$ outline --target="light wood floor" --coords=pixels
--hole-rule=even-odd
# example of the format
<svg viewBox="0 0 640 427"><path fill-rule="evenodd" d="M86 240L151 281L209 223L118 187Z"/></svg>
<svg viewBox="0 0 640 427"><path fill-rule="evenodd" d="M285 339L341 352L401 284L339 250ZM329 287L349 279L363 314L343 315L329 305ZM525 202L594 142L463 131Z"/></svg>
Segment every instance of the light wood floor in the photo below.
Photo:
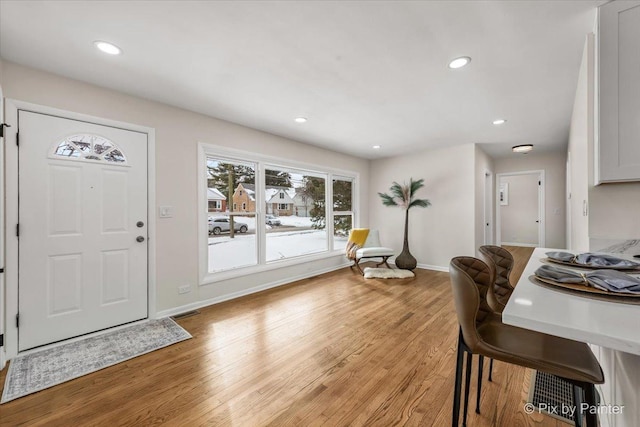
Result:
<svg viewBox="0 0 640 427"><path fill-rule="evenodd" d="M117 425L300 426L346 426L379 425L450 426L457 333L458 329L447 273L419 270L414 280L366 280L348 268L200 310L201 314L178 321L194 338L0 406L0 425ZM496 362L493 382L484 381L480 416L474 413L475 403L470 404L469 426L566 426L550 417L526 415L522 410L529 374L525 369ZM514 283L532 251L526 248L511 248L517 260ZM4 384L5 369L0 375Z"/></svg>

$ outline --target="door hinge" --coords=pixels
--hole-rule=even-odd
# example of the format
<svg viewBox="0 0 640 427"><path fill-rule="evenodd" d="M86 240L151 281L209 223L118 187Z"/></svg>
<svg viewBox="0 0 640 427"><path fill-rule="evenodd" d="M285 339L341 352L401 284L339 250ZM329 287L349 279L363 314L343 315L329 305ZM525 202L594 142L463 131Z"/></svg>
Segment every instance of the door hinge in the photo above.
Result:
<svg viewBox="0 0 640 427"><path fill-rule="evenodd" d="M11 126L5 123L0 123L0 137L4 137L4 127L11 127Z"/></svg>
<svg viewBox="0 0 640 427"><path fill-rule="evenodd" d="M16 327L18 327L19 329L20 324L19 319L20 321L20 317L19 313L17 314L16 315Z"/></svg>
<svg viewBox="0 0 640 427"><path fill-rule="evenodd" d="M19 237L19 233L20 229L19 228L19 224L16 224L16 236Z"/></svg>
<svg viewBox="0 0 640 427"><path fill-rule="evenodd" d="M4 268L0 268L0 273L4 273Z"/></svg>
<svg viewBox="0 0 640 427"><path fill-rule="evenodd" d="M4 334L0 334L0 347L3 347L4 343Z"/></svg>
<svg viewBox="0 0 640 427"><path fill-rule="evenodd" d="M19 133L20 132L16 133L16 145L19 146Z"/></svg>
<svg viewBox="0 0 640 427"><path fill-rule="evenodd" d="M540 186L541 185L541 181L538 181L538 185Z"/></svg>

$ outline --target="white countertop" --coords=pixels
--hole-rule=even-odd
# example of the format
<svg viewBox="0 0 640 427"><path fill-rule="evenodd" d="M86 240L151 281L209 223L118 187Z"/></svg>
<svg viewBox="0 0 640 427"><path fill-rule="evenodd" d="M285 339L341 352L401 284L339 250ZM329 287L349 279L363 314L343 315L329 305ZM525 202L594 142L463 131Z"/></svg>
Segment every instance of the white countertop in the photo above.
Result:
<svg viewBox="0 0 640 427"><path fill-rule="evenodd" d="M633 354L640 355L640 305L628 304L591 299L546 288L530 282L529 278L538 267L542 264L540 260L546 257L545 253L559 249L536 248L533 253L503 312L504 323L549 334L597 345Z"/></svg>

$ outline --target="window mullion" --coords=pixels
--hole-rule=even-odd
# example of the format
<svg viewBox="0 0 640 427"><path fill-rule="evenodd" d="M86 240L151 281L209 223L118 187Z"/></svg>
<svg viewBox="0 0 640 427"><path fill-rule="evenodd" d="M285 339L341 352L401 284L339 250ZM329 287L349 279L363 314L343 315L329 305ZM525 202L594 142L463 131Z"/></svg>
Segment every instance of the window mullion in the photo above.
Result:
<svg viewBox="0 0 640 427"><path fill-rule="evenodd" d="M325 206L325 218L327 234L327 250L331 250L334 246L334 230L333 207L333 177L331 173L327 175L327 179L325 187L325 195L326 199Z"/></svg>
<svg viewBox="0 0 640 427"><path fill-rule="evenodd" d="M265 176L266 178L265 165L263 162L258 162L257 165L255 185L256 185L256 234L258 253L258 264L262 265L266 264L266 234L265 209L266 205L265 194Z"/></svg>

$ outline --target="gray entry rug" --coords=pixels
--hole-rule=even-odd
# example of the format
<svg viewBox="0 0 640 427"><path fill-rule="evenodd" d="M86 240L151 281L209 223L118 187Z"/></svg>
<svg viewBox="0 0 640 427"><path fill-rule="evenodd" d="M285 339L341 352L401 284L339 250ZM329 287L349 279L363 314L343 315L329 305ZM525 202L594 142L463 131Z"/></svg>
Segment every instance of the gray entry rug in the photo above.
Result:
<svg viewBox="0 0 640 427"><path fill-rule="evenodd" d="M191 338L189 333L169 318L164 318L150 321L111 332L54 347L11 359L0 403L5 403L12 400L62 383L167 346Z"/></svg>

